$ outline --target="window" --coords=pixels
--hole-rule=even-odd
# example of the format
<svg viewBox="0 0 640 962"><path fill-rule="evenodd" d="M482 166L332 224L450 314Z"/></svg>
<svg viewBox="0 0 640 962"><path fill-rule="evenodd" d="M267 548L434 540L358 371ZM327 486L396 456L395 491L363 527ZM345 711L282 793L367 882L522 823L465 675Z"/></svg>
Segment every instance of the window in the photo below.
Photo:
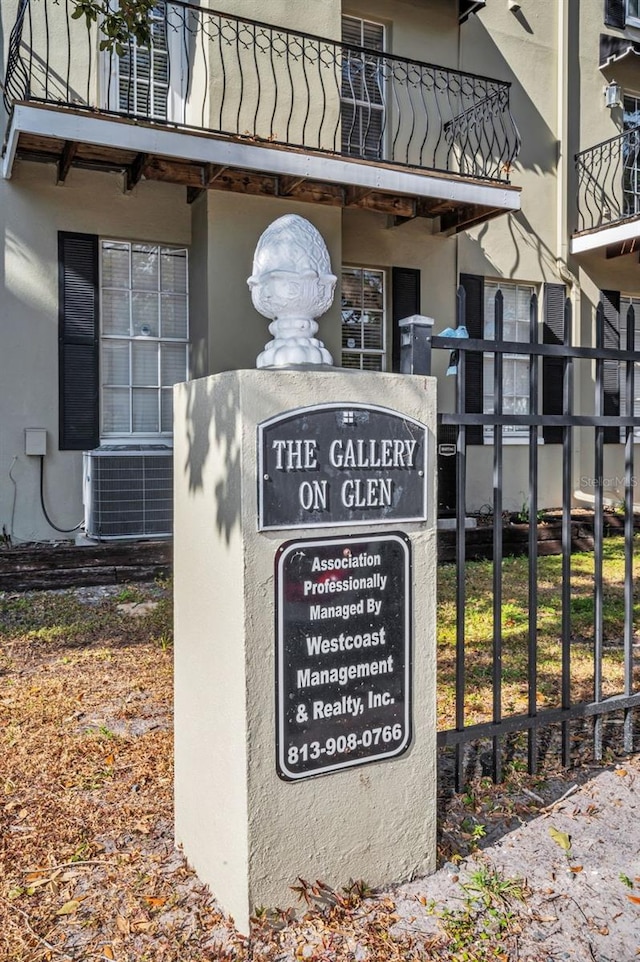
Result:
<svg viewBox="0 0 640 962"><path fill-rule="evenodd" d="M530 302L535 289L529 285L486 281L484 287L484 338L495 339L495 304L497 291L501 290L503 297L503 340L530 343ZM529 355L503 354L503 413L511 415L525 415L529 413ZM494 354L484 354L483 359L483 413L494 413ZM528 426L510 425L503 428L503 438L528 437ZM488 425L483 433L486 441L493 441L493 428Z"/></svg>
<svg viewBox="0 0 640 962"><path fill-rule="evenodd" d="M100 245L101 290L101 437L166 435L172 432L172 386L188 377L188 303L187 250L181 248L105 240Z"/></svg>
<svg viewBox="0 0 640 962"><path fill-rule="evenodd" d="M633 95L625 95L624 99L623 120L623 128L624 132L635 131L623 139L623 214L627 216L640 213L640 133L638 129L640 124L640 97Z"/></svg>
<svg viewBox="0 0 640 962"><path fill-rule="evenodd" d="M626 350L627 344L627 324L629 307L633 306L635 316L634 320L635 334L635 350L640 352L640 297L622 295L620 303L620 350ZM620 401L620 416L627 416L626 393L626 362L621 362L620 367L619 383ZM634 362L635 373L634 386L634 406L632 415L640 417L640 362ZM634 427L634 437L636 442L640 442L640 427ZM621 442L626 441L626 430L621 428Z"/></svg>
<svg viewBox="0 0 640 962"><path fill-rule="evenodd" d="M119 57L118 68L118 106L121 111L149 117L155 119L168 119L169 73L169 54L167 38L166 2L159 2L154 5L150 15L152 40L151 48L138 45L135 41L131 41L127 50Z"/></svg>
<svg viewBox="0 0 640 962"><path fill-rule="evenodd" d="M640 0L626 0L626 22L633 26L640 26Z"/></svg>
<svg viewBox="0 0 640 962"><path fill-rule="evenodd" d="M345 15L342 19L342 38L344 43L367 48L367 53L344 49L342 73L341 114L342 152L348 155L376 159L382 159L385 123L385 99L384 58L375 54L384 50L384 27L380 24Z"/></svg>
<svg viewBox="0 0 640 962"><path fill-rule="evenodd" d="M385 343L385 276L384 271L366 268L344 267L342 273L342 350L341 363L343 367L371 371L382 371L386 370Z"/></svg>
<svg viewBox="0 0 640 962"><path fill-rule="evenodd" d="M604 22L607 26L623 30L625 26L640 27L640 4L639 0L605 0L604 9Z"/></svg>
<svg viewBox="0 0 640 962"><path fill-rule="evenodd" d="M183 60L185 55L184 24L176 7L162 0L157 0L150 13L152 43L150 47L138 44L133 38L120 56L116 52L104 51L101 56L104 103L107 109L152 119L184 122L184 87L185 73ZM111 6L116 6L119 0L108 0Z"/></svg>

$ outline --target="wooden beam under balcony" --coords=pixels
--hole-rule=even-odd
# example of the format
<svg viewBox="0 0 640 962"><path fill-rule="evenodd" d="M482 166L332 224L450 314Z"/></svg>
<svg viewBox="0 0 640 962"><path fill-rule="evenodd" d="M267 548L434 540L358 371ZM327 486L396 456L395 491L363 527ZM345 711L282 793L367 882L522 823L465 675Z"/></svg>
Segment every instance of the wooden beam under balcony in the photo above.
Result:
<svg viewBox="0 0 640 962"><path fill-rule="evenodd" d="M640 251L640 237L633 237L614 244L608 245L605 250L607 260L608 259L615 258Z"/></svg>
<svg viewBox="0 0 640 962"><path fill-rule="evenodd" d="M213 187L215 182L228 168L224 165L204 164L202 170L202 185L199 187L191 186L187 186L187 203L191 204L206 192L206 190Z"/></svg>
<svg viewBox="0 0 640 962"><path fill-rule="evenodd" d="M59 184L64 183L78 149L78 143L74 141L65 141L58 163L58 169L57 180Z"/></svg>
<svg viewBox="0 0 640 962"><path fill-rule="evenodd" d="M456 232L473 227L503 213L500 209L489 210L478 205L469 205L467 206L460 206L440 216L440 226L443 233Z"/></svg>
<svg viewBox="0 0 640 962"><path fill-rule="evenodd" d="M519 188L458 174L401 166L390 162L315 152L276 143L202 133L62 107L19 104L14 109L1 172L10 178L15 159L55 164L58 179L63 182L74 167L109 172L122 171L127 189L134 190L144 179L187 187L186 199L190 204L206 190L222 190L391 215L397 225L419 217L432 219L436 231L456 232L506 212L519 209Z"/></svg>
<svg viewBox="0 0 640 962"><path fill-rule="evenodd" d="M278 178L278 192L279 196L289 196L299 187L306 182L306 177L303 176L299 177L291 177L283 176Z"/></svg>
<svg viewBox="0 0 640 962"><path fill-rule="evenodd" d="M149 155L140 151L136 156L131 164L127 166L125 173L126 191L129 192L139 183L145 171L146 165L149 159Z"/></svg>

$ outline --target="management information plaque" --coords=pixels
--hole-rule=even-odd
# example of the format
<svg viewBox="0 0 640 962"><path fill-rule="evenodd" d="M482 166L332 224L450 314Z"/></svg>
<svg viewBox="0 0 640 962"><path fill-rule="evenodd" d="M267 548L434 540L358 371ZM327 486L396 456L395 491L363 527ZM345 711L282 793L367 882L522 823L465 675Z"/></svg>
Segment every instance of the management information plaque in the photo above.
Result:
<svg viewBox="0 0 640 962"><path fill-rule="evenodd" d="M281 545L276 558L277 675L276 680L277 722L277 770L282 779L293 780L331 772L356 765L399 756L408 748L411 738L411 550L408 536L397 532L363 537L325 538L291 541Z"/></svg>

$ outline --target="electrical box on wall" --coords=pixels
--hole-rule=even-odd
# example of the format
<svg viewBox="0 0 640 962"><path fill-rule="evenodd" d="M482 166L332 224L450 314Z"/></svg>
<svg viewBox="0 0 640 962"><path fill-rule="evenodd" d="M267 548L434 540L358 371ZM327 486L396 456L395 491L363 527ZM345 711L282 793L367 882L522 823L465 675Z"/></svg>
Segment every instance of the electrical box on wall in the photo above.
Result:
<svg viewBox="0 0 640 962"><path fill-rule="evenodd" d="M25 428L25 455L43 456L46 455L46 429L40 428Z"/></svg>

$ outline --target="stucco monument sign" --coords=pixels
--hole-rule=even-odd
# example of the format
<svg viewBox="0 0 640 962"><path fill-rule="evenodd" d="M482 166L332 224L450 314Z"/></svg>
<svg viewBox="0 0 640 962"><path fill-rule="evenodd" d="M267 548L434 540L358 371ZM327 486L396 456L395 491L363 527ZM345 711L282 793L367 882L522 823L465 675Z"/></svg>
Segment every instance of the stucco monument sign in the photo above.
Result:
<svg viewBox="0 0 640 962"><path fill-rule="evenodd" d="M431 461L435 420L435 390L432 378L339 370L318 335L317 317L330 307L336 282L323 238L309 222L290 214L269 225L258 242L249 284L254 307L269 318L272 339L258 357L256 370L231 371L175 387L175 793L176 837L192 865L246 933L255 905L290 906L292 885L300 874L340 886L360 877L375 887L432 870L435 863L435 578L434 473Z"/></svg>

